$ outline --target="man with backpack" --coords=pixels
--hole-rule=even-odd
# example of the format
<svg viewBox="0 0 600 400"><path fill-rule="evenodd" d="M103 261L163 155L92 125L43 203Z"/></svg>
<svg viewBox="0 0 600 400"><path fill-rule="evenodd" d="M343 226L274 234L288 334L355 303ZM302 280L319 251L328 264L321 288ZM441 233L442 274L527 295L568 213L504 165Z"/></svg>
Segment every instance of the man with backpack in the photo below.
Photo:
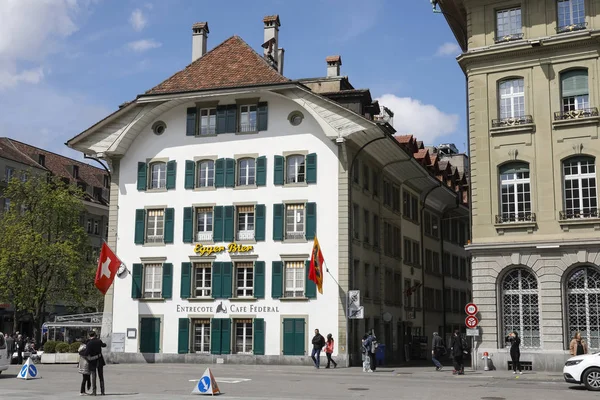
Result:
<svg viewBox="0 0 600 400"><path fill-rule="evenodd" d="M438 332L434 332L432 342L432 361L436 367L436 371L442 371L443 367L439 360L439 358L446 354L446 350L443 339L439 336Z"/></svg>
<svg viewBox="0 0 600 400"><path fill-rule="evenodd" d="M375 335L373 333L367 332L366 334L367 338L365 340L363 344L364 348L365 348L366 354L369 358L370 362L370 370L374 372L376 369L376 363L375 356L378 345Z"/></svg>
<svg viewBox="0 0 600 400"><path fill-rule="evenodd" d="M464 369L463 358L465 354L469 354L469 347L467 342L465 338L461 336L458 330L456 330L453 336L451 346L454 368L453 375L464 375Z"/></svg>

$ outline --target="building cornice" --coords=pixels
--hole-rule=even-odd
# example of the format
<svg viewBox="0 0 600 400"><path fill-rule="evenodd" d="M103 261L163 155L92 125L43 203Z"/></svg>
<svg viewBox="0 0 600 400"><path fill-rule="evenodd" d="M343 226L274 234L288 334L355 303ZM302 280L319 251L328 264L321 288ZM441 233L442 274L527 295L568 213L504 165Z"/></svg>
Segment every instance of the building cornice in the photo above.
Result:
<svg viewBox="0 0 600 400"><path fill-rule="evenodd" d="M546 240L523 242L524 241L509 242L477 243L465 246L465 249L475 255L487 253L493 253L513 251L519 252L528 251L539 251L550 250L558 251L561 249L572 249L576 248L587 249L591 247L596 247L600 248L600 239L573 239L571 240Z"/></svg>

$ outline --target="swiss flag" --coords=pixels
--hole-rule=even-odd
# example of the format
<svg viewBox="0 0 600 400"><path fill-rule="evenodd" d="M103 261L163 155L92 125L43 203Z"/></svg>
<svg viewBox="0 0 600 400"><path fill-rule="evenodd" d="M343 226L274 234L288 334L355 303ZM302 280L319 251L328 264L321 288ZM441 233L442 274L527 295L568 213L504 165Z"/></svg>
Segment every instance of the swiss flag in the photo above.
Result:
<svg viewBox="0 0 600 400"><path fill-rule="evenodd" d="M95 286L104 294L106 294L114 279L118 269L122 263L120 259L116 256L106 243L103 244L98 262L98 266L95 281Z"/></svg>

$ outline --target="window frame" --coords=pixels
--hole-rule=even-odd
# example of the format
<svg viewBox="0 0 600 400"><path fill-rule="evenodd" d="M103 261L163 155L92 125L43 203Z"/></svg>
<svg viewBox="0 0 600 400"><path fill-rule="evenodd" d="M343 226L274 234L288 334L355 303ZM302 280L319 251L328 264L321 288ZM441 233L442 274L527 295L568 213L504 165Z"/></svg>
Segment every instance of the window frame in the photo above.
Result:
<svg viewBox="0 0 600 400"><path fill-rule="evenodd" d="M215 160L209 159L204 159L196 161L196 176L195 182L196 188L211 188L215 187L215 170L216 172L215 164ZM206 173L202 173L202 168L203 164L207 164ZM206 184L202 185L202 180L204 180ZM212 169L212 176L210 176L210 172ZM212 164L212 168L210 168L210 164ZM212 184L209 184L211 180L212 180Z"/></svg>
<svg viewBox="0 0 600 400"><path fill-rule="evenodd" d="M217 134L216 130L217 120L217 107L197 107L198 121L198 126L196 136L209 136ZM204 126L203 121L203 117L206 117L206 121L208 122L208 127L207 125L206 133L203 133L203 128ZM206 116L201 115L206 110ZM212 111L215 114L211 114ZM213 123L211 125L211 119Z"/></svg>
<svg viewBox="0 0 600 400"><path fill-rule="evenodd" d="M304 260L286 260L283 264L283 275L284 279L283 292L283 298L306 298L306 280L305 275L306 273L305 268L306 268ZM291 278L292 285L288 286L288 271L294 270L294 274Z"/></svg>
<svg viewBox="0 0 600 400"><path fill-rule="evenodd" d="M149 299L162 299L163 281L163 269L164 263L160 262L152 263L147 263L143 264L142 294L142 299L146 300ZM151 273L153 286L157 285L157 281L159 281L160 285L158 289L154 287L149 291L147 290L148 276L148 271L152 270L153 271L152 275ZM153 295L147 297L147 293L152 293Z"/></svg>
<svg viewBox="0 0 600 400"><path fill-rule="evenodd" d="M148 175L148 180L147 184L148 190L166 190L167 172L167 161L153 161L148 164L148 168L150 173ZM159 169L157 172L156 185L155 187L154 171L154 167L160 167L164 167L163 172Z"/></svg>
<svg viewBox="0 0 600 400"><path fill-rule="evenodd" d="M214 207L208 207L196 206L193 211L194 217L194 242L200 242L213 241L214 225ZM205 215L203 226L204 230L200 231L200 222L199 218L200 214L200 210L204 216ZM207 228L209 224L208 219L210 219L210 229ZM201 236L201 232L203 233Z"/></svg>
<svg viewBox="0 0 600 400"><path fill-rule="evenodd" d="M564 213L563 217L566 219L583 218L598 218L598 192L597 187L598 181L596 171L595 158L588 156L577 156L565 159L561 162L563 186L563 205ZM573 190L573 186L568 188L567 182L577 182L577 197L568 198L568 190ZM594 187L594 194L587 197L587 201L596 204L593 206L583 207L585 197L583 195L585 190L591 192L591 187ZM567 163L571 164L569 168L573 168L573 163L576 163L577 173L567 175L565 171L567 167ZM586 165L589 171L589 166L593 164L594 172L582 173L583 161L587 161ZM580 205L576 208L567 206L569 200L576 200ZM584 181L588 182L588 186L583 186ZM589 184L590 179L594 181L593 185ZM566 178L570 176L573 178Z"/></svg>
<svg viewBox="0 0 600 400"><path fill-rule="evenodd" d="M499 9L495 11L495 42L521 39L523 35L522 8L520 7L514 7ZM518 15L511 15L512 12L518 12ZM515 18L515 23L512 27L513 17ZM501 16L503 20L502 25L500 24L500 20ZM502 26L502 31L499 29Z"/></svg>
<svg viewBox="0 0 600 400"><path fill-rule="evenodd" d="M251 187L256 186L256 176L257 168L256 158L249 157L245 157L236 160L236 173L237 177L236 182L236 186L241 187ZM242 175L242 171L243 169L246 175ZM242 167L245 162L246 164L245 168ZM250 161L252 162L252 166L250 165Z"/></svg>
<svg viewBox="0 0 600 400"><path fill-rule="evenodd" d="M253 341L254 337L253 326L253 320L248 318L239 318L233 320L233 336L234 341L233 345L234 354L253 354ZM242 342L243 350L241 351L238 350L238 332L239 324L243 324L242 331Z"/></svg>
<svg viewBox="0 0 600 400"><path fill-rule="evenodd" d="M285 177L284 184L306 184L306 156L301 154L291 154L285 157ZM292 166L294 170L294 176L295 180L290 180L290 170ZM289 162L293 160L300 161L301 158L301 163L296 162L294 166Z"/></svg>
<svg viewBox="0 0 600 400"><path fill-rule="evenodd" d="M525 86L523 77L510 77L498 81L498 114L500 120L521 118L525 116L526 112ZM502 94L503 86L510 83L511 85L507 88L510 88L510 93ZM503 104L503 100L509 100L509 110ZM522 98L522 111L521 108L521 104L515 101ZM515 87L522 90L522 92L516 92Z"/></svg>
<svg viewBox="0 0 600 400"><path fill-rule="evenodd" d="M238 241L251 241L255 240L256 234L256 205L242 205L235 207L235 236ZM245 220L243 223L245 229L240 229L242 221L241 220L241 214L245 215ZM241 210L247 207L252 207L252 211L243 211ZM249 225L252 225L252 229L248 229ZM246 233L246 236L241 234L242 232ZM252 220L250 223L250 219Z"/></svg>
<svg viewBox="0 0 600 400"><path fill-rule="evenodd" d="M165 234L166 212L166 208L150 208L145 210L144 233L144 244L164 244ZM156 215L157 218L154 219L154 235L151 236L148 234L150 230L150 217L153 212L162 212L162 235L157 234L158 230L157 226L159 225L159 215ZM154 237L154 239L150 239L150 237Z"/></svg>
<svg viewBox="0 0 600 400"><path fill-rule="evenodd" d="M192 264L193 276L192 285L191 298L196 299L211 299L212 297L213 264L209 262L195 262ZM198 270L203 270L202 277L203 286L198 286ZM208 279L206 274L207 269L209 274ZM201 295L197 295L200 290L202 293Z"/></svg>
<svg viewBox="0 0 600 400"><path fill-rule="evenodd" d="M211 320L202 318L192 318L191 321L191 328L192 343L193 353L198 354L210 354L211 334ZM197 339L196 328L199 324L202 326L201 340L199 344L196 340ZM197 346L198 344L203 347L203 350L197 351ZM206 350L204 350L204 346L206 346Z"/></svg>
<svg viewBox="0 0 600 400"><path fill-rule="evenodd" d="M365 207L363 210L363 242L367 244L370 242L370 212Z"/></svg>
<svg viewBox="0 0 600 400"><path fill-rule="evenodd" d="M14 177L16 171L14 167L8 166L6 166L5 169L5 181L8 182Z"/></svg>
<svg viewBox="0 0 600 400"><path fill-rule="evenodd" d="M254 298L255 285L254 274L254 263L246 261L234 261L235 281L235 297L240 299L247 298ZM240 285L240 279L243 283L243 285ZM240 278L240 271L243 274Z"/></svg>
<svg viewBox="0 0 600 400"><path fill-rule="evenodd" d="M286 203L284 211L285 224L285 228L284 235L285 240L305 240L306 232L306 203ZM289 231L289 220L288 220L291 215L293 215L293 230ZM301 215L301 222L298 222L298 215ZM300 208L293 208L298 207Z"/></svg>
<svg viewBox="0 0 600 400"><path fill-rule="evenodd" d="M501 312L499 330L499 339L503 342L503 338L514 329L515 323L508 324L507 319L511 317L518 317L518 332L521 339L521 348L541 348L542 344L542 328L541 321L540 286L537 278L532 271L524 267L518 267L507 271L499 282L499 288L501 304ZM507 315L507 296L517 296L518 314ZM526 310L530 311L528 320L532 323L526 326L531 326L530 335L525 335L524 304L527 304ZM513 289L504 289L507 283L509 278L515 279L514 274L518 274L517 281L518 287ZM531 319L537 316L537 336L533 335L535 325ZM524 301L525 296L535 296L535 303ZM524 280L530 278L529 285L534 287L523 288L523 284ZM515 303L511 300L512 307L508 309L515 310ZM537 309L537 315L535 315L533 309ZM524 272L527 276L524 279Z"/></svg>
<svg viewBox="0 0 600 400"><path fill-rule="evenodd" d="M557 0L556 5L556 15L557 33L561 33L568 32L574 30L578 30L583 29L587 26L586 19L586 7L585 0ZM577 2L580 7L582 8L582 21L576 23L573 15L574 13L574 2ZM569 3L569 21L563 20L561 24L561 4ZM562 17L567 17L564 13ZM581 18L581 15L576 16ZM577 11L581 12L581 10Z"/></svg>
<svg viewBox="0 0 600 400"><path fill-rule="evenodd" d="M576 68L560 72L560 85L561 107L562 112L565 113L582 110L590 108L590 95L589 74L589 70L584 68ZM576 76L580 76L582 80L584 75L587 82L585 90L581 89L579 91L573 90L573 93L567 93L570 95L565 95L564 90L564 82Z"/></svg>
<svg viewBox="0 0 600 400"><path fill-rule="evenodd" d="M532 201L531 171L528 163L518 161L504 164L500 167L498 172L499 184L499 209L501 222L520 222L531 220L533 206ZM460 243L460 231L457 239ZM461 234L465 238L465 231Z"/></svg>
<svg viewBox="0 0 600 400"><path fill-rule="evenodd" d="M258 103L254 103L252 104L243 104L238 107L239 116L238 131L240 133L251 133L258 132ZM251 114L254 114L254 121L252 122ZM246 114L247 122L244 122L244 117ZM244 123L248 125L244 128ZM254 106L254 110L250 109ZM246 111L243 110L246 109Z"/></svg>

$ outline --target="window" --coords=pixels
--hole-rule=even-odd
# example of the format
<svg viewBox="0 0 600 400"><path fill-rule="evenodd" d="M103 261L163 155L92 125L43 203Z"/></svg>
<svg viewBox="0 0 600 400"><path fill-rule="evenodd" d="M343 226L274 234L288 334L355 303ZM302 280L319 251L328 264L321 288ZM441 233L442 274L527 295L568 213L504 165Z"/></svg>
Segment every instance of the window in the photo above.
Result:
<svg viewBox="0 0 600 400"><path fill-rule="evenodd" d="M589 101L588 74L587 70L579 69L577 70L573 70L562 73L560 77L561 81L562 110L563 114L578 116L572 111L583 110L590 107Z"/></svg>
<svg viewBox="0 0 600 400"><path fill-rule="evenodd" d="M531 200L530 173L528 164L524 163L512 163L502 166L500 169L501 214L498 223L508 222L531 221ZM464 231L462 236L464 239Z"/></svg>
<svg viewBox="0 0 600 400"><path fill-rule="evenodd" d="M374 214L373 217L373 246L377 248L378 246L379 248L380 233L379 216Z"/></svg>
<svg viewBox="0 0 600 400"><path fill-rule="evenodd" d="M286 261L285 264L285 296L283 297L289 298L304 297L305 281L305 263L302 261Z"/></svg>
<svg viewBox="0 0 600 400"><path fill-rule="evenodd" d="M383 204L386 206L391 207L392 205L392 186L390 182L384 179L383 182Z"/></svg>
<svg viewBox="0 0 600 400"><path fill-rule="evenodd" d="M360 175L359 177L360 171L360 164L358 160L355 160L354 163L352 173L352 180L355 184L359 184L360 180Z"/></svg>
<svg viewBox="0 0 600 400"><path fill-rule="evenodd" d="M432 255L432 272L435 274L439 274L440 272L440 260L439 253L435 252L433 252Z"/></svg>
<svg viewBox="0 0 600 400"><path fill-rule="evenodd" d="M513 40L522 38L521 8L513 8L511 9L500 10L496 12L496 42L501 41Z"/></svg>
<svg viewBox="0 0 600 400"><path fill-rule="evenodd" d="M255 163L255 159L251 159L247 158L248 159L242 159L238 161L238 186L242 186L255 185L255 178L256 174Z"/></svg>
<svg viewBox="0 0 600 400"><path fill-rule="evenodd" d="M413 242L412 244L413 248L412 255L413 259L412 260L413 265L420 267L420 244L417 242Z"/></svg>
<svg viewBox="0 0 600 400"><path fill-rule="evenodd" d="M458 279L459 277L459 260L458 256L454 255L452 255L452 277Z"/></svg>
<svg viewBox="0 0 600 400"><path fill-rule="evenodd" d="M563 165L564 181L565 210L561 219L598 217L597 202L595 164L595 159L588 157L578 157L564 161Z"/></svg>
<svg viewBox="0 0 600 400"><path fill-rule="evenodd" d="M370 219L370 215L368 210L365 209L363 210L364 220L363 228L364 232L364 241L365 243L369 243L370 238L369 237Z"/></svg>
<svg viewBox="0 0 600 400"><path fill-rule="evenodd" d="M424 228L424 233L428 235L431 235L431 215L430 213L426 211L424 214L424 222L423 220Z"/></svg>
<svg viewBox="0 0 600 400"><path fill-rule="evenodd" d="M160 243L164 242L164 209L156 209L154 210L147 210L146 233L146 243Z"/></svg>
<svg viewBox="0 0 600 400"><path fill-rule="evenodd" d="M198 242L209 241L213 240L213 209L209 207L197 207L196 210L196 241Z"/></svg>
<svg viewBox="0 0 600 400"><path fill-rule="evenodd" d="M467 279L467 260L464 258L460 258L460 279L466 281Z"/></svg>
<svg viewBox="0 0 600 400"><path fill-rule="evenodd" d="M440 289L435 289L435 310L440 311L442 311L442 290ZM440 331L441 333L441 328Z"/></svg>
<svg viewBox="0 0 600 400"><path fill-rule="evenodd" d="M253 332L251 319L245 319L241 320L235 320L235 350L237 354L251 354L252 352Z"/></svg>
<svg viewBox="0 0 600 400"><path fill-rule="evenodd" d="M363 189L367 191L369 190L369 181L370 183L369 174L369 167L365 164L363 164Z"/></svg>
<svg viewBox="0 0 600 400"><path fill-rule="evenodd" d="M372 191L374 196L378 196L379 194L379 172L373 169L372 172Z"/></svg>
<svg viewBox="0 0 600 400"><path fill-rule="evenodd" d="M400 190L398 187L394 186L392 188L393 210L395 210L393 211L400 212Z"/></svg>
<svg viewBox="0 0 600 400"><path fill-rule="evenodd" d="M93 230L95 235L98 235L99 233L99 222L98 220L94 220L94 230Z"/></svg>
<svg viewBox="0 0 600 400"><path fill-rule="evenodd" d="M393 292L394 294L394 300L395 304L400 305L402 304L402 295L403 291L401 289L401 274L397 273L395 274L394 275L394 288L395 288Z"/></svg>
<svg viewBox="0 0 600 400"><path fill-rule="evenodd" d="M20 179L23 183L27 181L28 177L28 175L26 171L21 171L20 175Z"/></svg>
<svg viewBox="0 0 600 400"><path fill-rule="evenodd" d="M6 167L5 170L5 179L8 183L13 177L15 172L15 169L11 167Z"/></svg>
<svg viewBox="0 0 600 400"><path fill-rule="evenodd" d="M253 274L253 262L239 262L235 264L236 268L236 297L253 297L253 287L254 283Z"/></svg>
<svg viewBox="0 0 600 400"><path fill-rule="evenodd" d="M452 299L453 303L452 305L452 309L454 313L458 313L461 312L461 308L459 295L460 295L459 291L453 289L452 292Z"/></svg>
<svg viewBox="0 0 600 400"><path fill-rule="evenodd" d="M253 240L255 231L254 232L255 226L255 210L254 206L238 206L237 209L237 228L237 240Z"/></svg>
<svg viewBox="0 0 600 400"><path fill-rule="evenodd" d="M79 166L75 165L73 165L73 170L72 168L73 173L73 175L72 173L74 179L79 179Z"/></svg>
<svg viewBox="0 0 600 400"><path fill-rule="evenodd" d="M371 290L370 292L372 282L370 265L366 262L364 265L364 281L365 295L364 293L365 298L371 298Z"/></svg>
<svg viewBox="0 0 600 400"><path fill-rule="evenodd" d="M524 93L524 82L523 78L517 78L500 82L499 87L499 91L500 97L499 101L500 105L500 119L516 118L524 116L525 112Z"/></svg>
<svg viewBox="0 0 600 400"><path fill-rule="evenodd" d="M166 188L166 163L162 162L156 162L151 164L150 165L150 180L149 189L159 189Z"/></svg>
<svg viewBox="0 0 600 400"><path fill-rule="evenodd" d="M467 242L466 238L467 234L466 226L465 223L461 222L458 223L459 229L459 245L464 246Z"/></svg>
<svg viewBox="0 0 600 400"><path fill-rule="evenodd" d="M200 124L199 135L209 135L216 134L216 108L201 108L200 111Z"/></svg>
<svg viewBox="0 0 600 400"><path fill-rule="evenodd" d="M460 294L460 304L458 304L462 307L465 307L467 304L467 293L463 291L461 291Z"/></svg>
<svg viewBox="0 0 600 400"><path fill-rule="evenodd" d="M162 282L162 264L145 264L144 267L144 289L143 298L161 298Z"/></svg>
<svg viewBox="0 0 600 400"><path fill-rule="evenodd" d="M373 281L374 289L374 300L378 301L381 300L381 282L380 269L378 266L374 266L374 277Z"/></svg>
<svg viewBox="0 0 600 400"><path fill-rule="evenodd" d="M108 238L109 226L108 221L105 225L105 230L104 237L105 239Z"/></svg>
<svg viewBox="0 0 600 400"><path fill-rule="evenodd" d="M412 293L415 298L415 307L417 308L421 308L421 283L418 281L414 281L414 289L413 293Z"/></svg>
<svg viewBox="0 0 600 400"><path fill-rule="evenodd" d="M445 252L443 254L443 267L442 265L443 271L443 275L447 276L451 276L451 257L449 253Z"/></svg>
<svg viewBox="0 0 600 400"><path fill-rule="evenodd" d="M383 230L384 228L384 254L388 256L394 256L394 244L392 234L392 225L387 222L384 221Z"/></svg>
<svg viewBox="0 0 600 400"><path fill-rule="evenodd" d="M596 351L600 348L600 316L597 314L600 309L600 273L597 269L587 266L574 269L569 275L566 282L567 290L568 334L569 341L576 332L580 332L583 339L587 342L589 349Z"/></svg>
<svg viewBox="0 0 600 400"><path fill-rule="evenodd" d="M41 166L45 166L45 155L43 154L38 154L38 162Z"/></svg>
<svg viewBox="0 0 600 400"><path fill-rule="evenodd" d="M211 297L212 285L212 267L210 263L194 263L194 289L193 293L195 298L207 298Z"/></svg>
<svg viewBox="0 0 600 400"><path fill-rule="evenodd" d="M391 228L389 236L392 242L393 252L393 256L396 258L401 258L402 256L402 252L401 233L400 228L394 225L392 230Z"/></svg>
<svg viewBox="0 0 600 400"><path fill-rule="evenodd" d="M385 271L384 282L384 299L387 304L391 304L394 302L394 298L393 298L395 290L393 277L391 268L390 270L388 267Z"/></svg>
<svg viewBox="0 0 600 400"><path fill-rule="evenodd" d="M193 351L196 353L210 353L210 320L206 319L207 320L192 320L193 328Z"/></svg>
<svg viewBox="0 0 600 400"><path fill-rule="evenodd" d="M253 132L257 131L257 105L244 105L240 107L240 128L239 132Z"/></svg>
<svg viewBox="0 0 600 400"><path fill-rule="evenodd" d="M448 312L452 310L452 290L449 288L445 288L444 291L444 311L446 311Z"/></svg>
<svg viewBox="0 0 600 400"><path fill-rule="evenodd" d="M521 338L521 346L527 348L539 348L541 344L540 335L539 317L538 292L538 285L537 280L531 272L523 268L514 269L505 276L501 283L502 297L502 330L501 337L503 338L513 331L517 331Z"/></svg>
<svg viewBox="0 0 600 400"><path fill-rule="evenodd" d="M360 227L359 221L360 215L360 210L358 204L353 204L353 237L358 240L360 236L359 237L360 233L359 227Z"/></svg>
<svg viewBox="0 0 600 400"><path fill-rule="evenodd" d="M558 8L558 24L557 31L558 33L576 30L585 29L586 25L585 20L585 9L584 0L558 0L557 4Z"/></svg>
<svg viewBox="0 0 600 400"><path fill-rule="evenodd" d="M286 239L296 239L301 240L305 238L305 208L304 204L286 204Z"/></svg>
<svg viewBox="0 0 600 400"><path fill-rule="evenodd" d="M87 219L86 230L88 234L91 234L92 232L92 221L91 219Z"/></svg>
<svg viewBox="0 0 600 400"><path fill-rule="evenodd" d="M404 284L404 288L405 300L404 305L405 303L405 307L412 307L412 293L411 280L409 279L405 279Z"/></svg>
<svg viewBox="0 0 600 400"><path fill-rule="evenodd" d="M425 252L425 269L427 272L431 272L432 270L432 251L428 249L426 249Z"/></svg>
<svg viewBox="0 0 600 400"><path fill-rule="evenodd" d="M418 214L419 210L418 209L418 198L412 194L405 190L403 192L403 215L407 218L417 223L419 219Z"/></svg>
<svg viewBox="0 0 600 400"><path fill-rule="evenodd" d="M201 188L206 187L213 187L215 184L215 165L213 160L202 160L197 163L197 187Z"/></svg>
<svg viewBox="0 0 600 400"><path fill-rule="evenodd" d="M286 162L286 183L305 183L305 157L302 155L293 155L287 157Z"/></svg>
<svg viewBox="0 0 600 400"><path fill-rule="evenodd" d="M404 238L404 263L407 264L411 264L412 262L412 243L410 239Z"/></svg>

